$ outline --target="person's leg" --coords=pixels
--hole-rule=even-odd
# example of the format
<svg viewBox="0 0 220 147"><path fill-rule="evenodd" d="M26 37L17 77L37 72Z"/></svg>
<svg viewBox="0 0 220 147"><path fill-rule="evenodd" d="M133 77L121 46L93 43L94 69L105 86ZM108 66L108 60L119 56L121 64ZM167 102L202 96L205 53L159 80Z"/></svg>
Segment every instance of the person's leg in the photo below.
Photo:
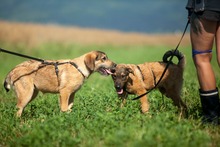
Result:
<svg viewBox="0 0 220 147"><path fill-rule="evenodd" d="M217 59L219 67L220 67L220 22L218 22L216 36L216 49Z"/></svg>
<svg viewBox="0 0 220 147"><path fill-rule="evenodd" d="M216 31L217 26L217 22L205 20L206 19L200 19L200 21L197 17L197 20L191 23L198 23L200 24L195 24L200 27L199 31L195 30L192 26L196 26L193 24L191 27L190 34L192 46L193 58L194 63L196 68L197 74L198 79L200 87L200 91L199 89L201 101L203 113L203 118L204 122L210 122L214 124L218 124L219 110L220 105L219 103L219 99L218 90L216 87L216 81L213 69L212 68L211 62L212 56L212 49Z"/></svg>
<svg viewBox="0 0 220 147"><path fill-rule="evenodd" d="M197 71L198 81L199 79L200 88L203 90L212 90L216 88L216 82L214 72L211 65L212 53L207 51L209 51L212 49L215 36L216 28L216 22L204 20L205 19L199 19L201 20L196 22L200 23L201 31L202 32L195 32L191 27L190 34L193 52L198 51L196 52L201 52L198 54L194 54L193 56L193 60Z"/></svg>

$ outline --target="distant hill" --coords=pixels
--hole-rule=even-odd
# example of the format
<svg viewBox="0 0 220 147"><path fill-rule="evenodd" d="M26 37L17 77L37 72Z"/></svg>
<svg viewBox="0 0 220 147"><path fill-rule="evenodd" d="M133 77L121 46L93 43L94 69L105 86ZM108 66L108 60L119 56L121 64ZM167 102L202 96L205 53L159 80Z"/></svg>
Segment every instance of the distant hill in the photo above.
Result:
<svg viewBox="0 0 220 147"><path fill-rule="evenodd" d="M154 33L163 33L181 31L183 30L187 20L187 12L185 8L187 0L140 0L136 1L132 0L61 0L5 0L1 1L0 8L0 19L3 20L25 22L48 23L64 25L71 26L78 26L88 28L93 28L110 29L131 32Z"/></svg>

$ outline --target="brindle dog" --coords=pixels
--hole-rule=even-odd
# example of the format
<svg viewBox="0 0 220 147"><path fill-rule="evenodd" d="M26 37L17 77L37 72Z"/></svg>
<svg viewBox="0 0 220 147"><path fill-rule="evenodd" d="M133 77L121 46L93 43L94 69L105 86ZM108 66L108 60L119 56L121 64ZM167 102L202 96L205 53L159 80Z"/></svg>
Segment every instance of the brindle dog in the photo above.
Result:
<svg viewBox="0 0 220 147"><path fill-rule="evenodd" d="M160 92L173 100L174 104L183 110L186 110L186 106L182 100L180 96L183 82L183 74L185 62L185 58L184 55L177 51L175 52L172 50L165 53L163 58L163 62L148 62L141 64L136 65L132 64L119 64L111 71L113 72L112 77L114 84L116 90L118 95L123 100L122 107L125 103L125 100L129 94L141 95L142 94L153 88L160 78L167 64L167 60L173 53L179 60L178 64L170 64L164 76L161 81L156 88L158 88ZM146 95L140 98L142 112L144 113L149 111L149 105L148 100Z"/></svg>

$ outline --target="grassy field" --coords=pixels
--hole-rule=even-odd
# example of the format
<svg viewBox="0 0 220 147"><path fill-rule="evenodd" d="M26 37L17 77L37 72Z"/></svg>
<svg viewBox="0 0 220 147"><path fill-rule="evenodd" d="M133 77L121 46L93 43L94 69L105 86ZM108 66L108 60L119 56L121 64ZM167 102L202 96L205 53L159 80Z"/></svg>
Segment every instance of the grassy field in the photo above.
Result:
<svg viewBox="0 0 220 147"><path fill-rule="evenodd" d="M83 147L87 146L106 147L115 146L138 147L143 146L174 147L179 146L184 147L188 146L193 147L216 147L220 146L220 127L201 124L201 107L198 92L198 85L194 66L191 59L190 46L181 46L180 51L186 55L187 62L184 74L184 83L182 91L182 97L188 107L189 114L187 118L180 118L176 107L173 106L171 100L164 96L163 100L160 93L155 90L149 94L149 100L151 105L149 114L141 114L139 101L131 101L135 96L129 96L125 107L120 108L120 101L117 97L111 78L102 76L97 73L90 76L82 87L75 96L73 111L69 113L62 113L59 108L58 95L53 94L41 94L32 102L26 108L20 120L15 117L16 109L16 99L13 92L6 93L3 87L3 82L6 74L16 65L26 60L22 58L9 55L4 53L0 53L0 81L2 85L0 89L0 147L5 146L46 146L78 146ZM77 43L68 44L58 43L43 43L34 47L22 44L8 44L10 43L0 42L2 48L45 59L57 59L74 58L92 50L100 50L106 52L110 59L118 63L133 63L137 64L147 61L160 61L165 51L171 49L169 45L129 45L121 45L101 44L97 45L87 44L85 45ZM218 88L220 86L220 72L214 55L213 64L216 72Z"/></svg>

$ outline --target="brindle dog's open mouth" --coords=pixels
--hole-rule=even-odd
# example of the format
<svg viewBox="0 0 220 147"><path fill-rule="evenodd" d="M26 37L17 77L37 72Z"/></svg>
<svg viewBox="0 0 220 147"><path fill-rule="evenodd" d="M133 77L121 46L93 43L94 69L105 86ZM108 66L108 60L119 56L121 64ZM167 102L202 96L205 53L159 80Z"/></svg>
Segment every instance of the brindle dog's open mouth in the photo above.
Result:
<svg viewBox="0 0 220 147"><path fill-rule="evenodd" d="M124 91L123 88L116 88L117 94L119 95L123 94Z"/></svg>
<svg viewBox="0 0 220 147"><path fill-rule="evenodd" d="M115 86L116 91L119 96L121 96L125 94L126 92L126 91L125 87Z"/></svg>
<svg viewBox="0 0 220 147"><path fill-rule="evenodd" d="M125 87L121 88L117 87L118 88L114 87L116 88L117 95L118 93L118 98L121 99L126 99L127 98L127 94L128 94L126 90L125 91Z"/></svg>

